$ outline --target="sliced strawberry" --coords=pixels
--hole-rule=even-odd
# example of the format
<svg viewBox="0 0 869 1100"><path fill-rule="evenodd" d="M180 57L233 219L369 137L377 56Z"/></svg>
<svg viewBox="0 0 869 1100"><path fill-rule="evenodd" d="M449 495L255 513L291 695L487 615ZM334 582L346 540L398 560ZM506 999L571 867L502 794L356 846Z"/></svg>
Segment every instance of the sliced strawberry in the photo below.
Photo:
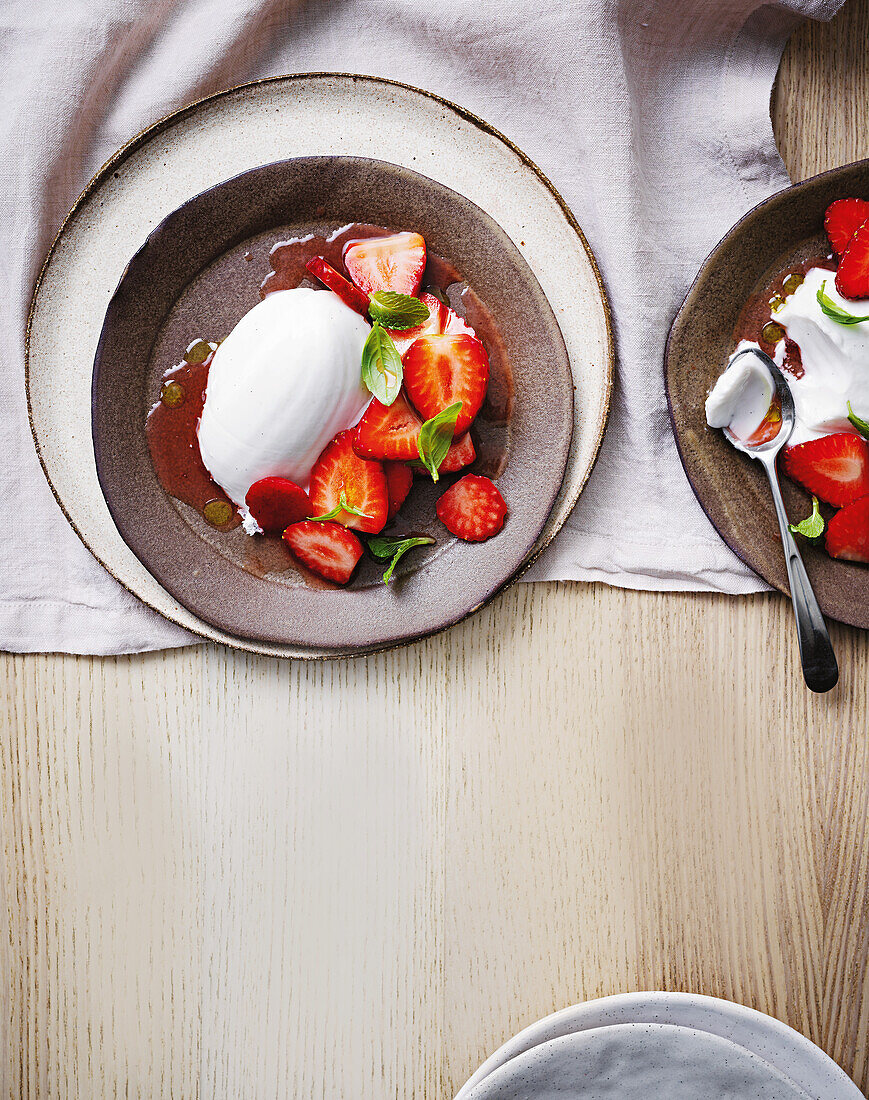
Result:
<svg viewBox="0 0 869 1100"><path fill-rule="evenodd" d="M314 516L329 514L339 505L342 489L345 494L346 502L365 514L361 517L343 509L335 518L337 523L369 533L378 533L386 523L388 511L388 499L386 479L382 465L376 461L369 461L358 456L353 449L354 429L341 431L327 446L317 460L312 470L309 492Z"/></svg>
<svg viewBox="0 0 869 1100"><path fill-rule="evenodd" d="M408 495L413 483L413 471L405 462L387 461L383 463L386 478L388 494L388 519L394 519Z"/></svg>
<svg viewBox="0 0 869 1100"><path fill-rule="evenodd" d="M838 511L828 523L826 537L826 547L829 554L835 558L866 563L869 564L869 495Z"/></svg>
<svg viewBox="0 0 869 1100"><path fill-rule="evenodd" d="M254 483L247 492L245 503L250 513L265 534L279 534L288 526L312 515L310 498L306 492L292 481L281 477L266 477Z"/></svg>
<svg viewBox="0 0 869 1100"><path fill-rule="evenodd" d="M359 539L343 525L331 522L316 522L308 520L290 525L284 532L283 538L294 555L307 567L322 577L340 584L347 584L363 553L363 547Z"/></svg>
<svg viewBox="0 0 869 1100"><path fill-rule="evenodd" d="M352 280L363 293L369 296L379 291L392 291L412 296L418 293L426 264L426 246L423 237L417 233L403 232L386 237L372 238L351 242L346 246L343 255L344 263Z"/></svg>
<svg viewBox="0 0 869 1100"><path fill-rule="evenodd" d="M419 296L421 301L429 308L429 318L421 324L411 329L400 330L386 329L401 356L416 339L423 335L434 333L443 333L447 320L446 313L451 312L448 307L432 294L425 292Z"/></svg>
<svg viewBox="0 0 869 1100"><path fill-rule="evenodd" d="M869 447L863 437L848 433L837 433L806 442L790 448L785 452L784 465L786 474L820 499L838 507L846 506L869 494Z"/></svg>
<svg viewBox="0 0 869 1100"><path fill-rule="evenodd" d="M306 265L308 271L329 289L338 295L346 305L363 315L367 315L369 303L368 298L350 282L330 265L323 256L317 256L308 261Z"/></svg>
<svg viewBox="0 0 869 1100"><path fill-rule="evenodd" d="M439 498L436 508L438 517L451 533L467 541L483 541L498 533L502 528L507 511L504 498L490 479L468 473L458 481Z"/></svg>
<svg viewBox="0 0 869 1100"><path fill-rule="evenodd" d="M471 464L476 458L476 453L473 441L469 433L466 434L452 443L447 454L439 468L439 473L450 473L455 472Z"/></svg>
<svg viewBox="0 0 869 1100"><path fill-rule="evenodd" d="M442 330L443 333L452 335L465 334L476 337L476 332L467 322L450 308L446 307L446 314Z"/></svg>
<svg viewBox="0 0 869 1100"><path fill-rule="evenodd" d="M869 218L869 202L855 198L846 198L834 201L826 210L824 222L824 226L834 252L841 257L856 232Z"/></svg>
<svg viewBox="0 0 869 1100"><path fill-rule="evenodd" d="M856 232L847 246L839 264L835 279L836 288L843 297L853 300L869 298L869 222L865 222Z"/></svg>
<svg viewBox="0 0 869 1100"><path fill-rule="evenodd" d="M403 359L405 389L414 406L425 419L430 419L457 401L463 402L454 430L457 436L467 431L483 402L488 384L489 374L488 356L481 342L468 334L424 336L416 340L407 351Z"/></svg>
<svg viewBox="0 0 869 1100"><path fill-rule="evenodd" d="M354 432L353 446L357 454L367 459L413 460L419 458L418 441L421 421L401 390L391 406L385 406L375 398L370 403Z"/></svg>
<svg viewBox="0 0 869 1100"><path fill-rule="evenodd" d="M425 292L418 297L429 308L430 314L428 320L412 329L404 330L387 330L400 354L403 355L415 340L424 335L449 333L454 334L465 333L472 336L476 335L475 331L456 313L433 294Z"/></svg>

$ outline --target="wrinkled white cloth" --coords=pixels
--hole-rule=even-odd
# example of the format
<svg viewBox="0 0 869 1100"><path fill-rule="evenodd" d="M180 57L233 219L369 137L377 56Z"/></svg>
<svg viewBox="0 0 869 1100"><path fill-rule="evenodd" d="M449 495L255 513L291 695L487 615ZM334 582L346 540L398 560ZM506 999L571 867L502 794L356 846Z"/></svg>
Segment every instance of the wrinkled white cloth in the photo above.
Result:
<svg viewBox="0 0 869 1100"><path fill-rule="evenodd" d="M240 81L277 73L334 70L380 75L431 89L481 115L525 150L555 183L575 212L600 263L613 311L618 360L610 423L598 463L571 519L527 579L594 580L641 589L752 592L766 587L721 542L695 500L676 455L662 383L662 352L669 325L703 257L745 210L789 182L774 144L769 115L770 90L785 41L800 17L830 18L843 0L786 0L760 7L756 0L588 0L534 6L514 0L306 0L7 0L1 6L0 226L5 290L0 306L3 355L0 376L0 480L6 520L0 539L0 647L20 651L49 650L111 654L184 644L196 640L137 602L98 566L67 525L41 473L30 436L24 392L23 337L30 291L51 237L87 179L113 151L146 125L184 102Z"/></svg>

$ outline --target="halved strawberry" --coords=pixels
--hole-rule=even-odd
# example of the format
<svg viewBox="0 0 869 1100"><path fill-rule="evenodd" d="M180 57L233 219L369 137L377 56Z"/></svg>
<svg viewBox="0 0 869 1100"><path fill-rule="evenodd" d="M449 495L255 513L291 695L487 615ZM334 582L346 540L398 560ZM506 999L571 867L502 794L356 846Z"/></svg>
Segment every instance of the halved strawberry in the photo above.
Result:
<svg viewBox="0 0 869 1100"><path fill-rule="evenodd" d="M252 485L246 495L245 502L249 511L265 534L279 534L288 526L312 515L310 498L305 491L293 482L286 478L274 476L261 479Z"/></svg>
<svg viewBox="0 0 869 1100"><path fill-rule="evenodd" d="M424 419L430 419L457 401L462 401L462 406L455 426L455 435L459 436L467 430L480 408L485 396L489 378L489 361L485 348L479 340L467 334L423 336L414 342L403 357L404 383L409 398Z"/></svg>
<svg viewBox="0 0 869 1100"><path fill-rule="evenodd" d="M438 517L451 533L467 541L483 541L501 531L507 511L506 504L500 492L490 479L468 473L458 481L439 498L436 508Z"/></svg>
<svg viewBox="0 0 869 1100"><path fill-rule="evenodd" d="M337 523L369 533L378 533L386 523L388 511L388 499L386 479L382 465L376 461L369 461L358 456L353 449L354 429L339 432L326 447L312 468L309 492L314 516L326 515L339 506L343 490L346 502L366 515L362 516L343 510L335 517Z"/></svg>
<svg viewBox="0 0 869 1100"><path fill-rule="evenodd" d="M784 468L787 475L822 500L838 507L846 506L869 494L869 447L863 437L848 433L835 433L787 449L784 456Z"/></svg>
<svg viewBox="0 0 869 1100"><path fill-rule="evenodd" d="M835 278L836 288L843 297L853 300L869 298L869 222L864 222L851 239L841 259Z"/></svg>
<svg viewBox="0 0 869 1100"><path fill-rule="evenodd" d="M385 461L383 465L387 483L388 499L388 519L394 519L408 495L413 483L413 471L406 463L395 461Z"/></svg>
<svg viewBox="0 0 869 1100"><path fill-rule="evenodd" d="M830 204L825 213L824 226L834 252L841 257L856 232L869 218L869 202L856 198L846 198L837 200Z"/></svg>
<svg viewBox="0 0 869 1100"><path fill-rule="evenodd" d="M412 329L404 330L387 330L400 354L403 355L415 340L424 335L449 333L454 334L465 333L472 336L476 335L475 331L456 313L433 294L425 292L418 297L429 309L430 314L428 320Z"/></svg>
<svg viewBox="0 0 869 1100"><path fill-rule="evenodd" d="M363 315L367 315L369 303L368 298L355 286L337 271L321 256L317 256L308 261L306 265L308 271L329 289L338 295L346 305Z"/></svg>
<svg viewBox="0 0 869 1100"><path fill-rule="evenodd" d="M420 287L426 263L426 246L423 237L417 233L403 232L386 237L370 238L349 243L345 248L343 256L345 266L352 280L363 293L369 296L379 291L392 291L412 296L416 295Z"/></svg>
<svg viewBox="0 0 869 1100"><path fill-rule="evenodd" d="M473 441L469 433L465 433L461 438L453 442L439 468L439 473L448 473L455 472L471 464L476 458L476 453Z"/></svg>
<svg viewBox="0 0 869 1100"><path fill-rule="evenodd" d="M869 563L869 495L838 511L828 523L826 537L826 547L829 554L835 558L858 562Z"/></svg>
<svg viewBox="0 0 869 1100"><path fill-rule="evenodd" d="M324 578L345 585L349 580L363 553L363 547L359 539L343 525L331 522L317 522L309 520L289 525L282 536L292 552L304 565Z"/></svg>
<svg viewBox="0 0 869 1100"><path fill-rule="evenodd" d="M418 443L421 421L408 402L402 389L391 406L385 406L375 398L370 403L353 433L353 445L357 454L366 459L411 460L419 458Z"/></svg>

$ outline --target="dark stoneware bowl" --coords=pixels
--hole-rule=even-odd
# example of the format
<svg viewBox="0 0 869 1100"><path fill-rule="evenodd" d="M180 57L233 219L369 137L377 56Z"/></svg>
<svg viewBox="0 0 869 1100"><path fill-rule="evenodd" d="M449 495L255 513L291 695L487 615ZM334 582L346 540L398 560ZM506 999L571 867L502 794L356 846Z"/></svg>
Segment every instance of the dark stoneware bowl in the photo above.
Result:
<svg viewBox="0 0 869 1100"><path fill-rule="evenodd" d="M517 573L529 557L561 486L573 430L573 380L562 336L542 289L512 242L487 214L454 191L407 169L366 158L320 157L284 161L254 169L200 194L169 215L132 259L109 306L95 360L92 413L94 448L100 485L119 533L145 566L178 601L203 620L238 637L306 646L351 648L394 643L437 631L476 610ZM269 269L268 251L275 242L314 231L324 232L355 220L420 231L432 251L453 263L492 312L514 373L515 403L508 426L482 426L493 444L507 447L506 465L497 481L511 511L502 533L485 543L472 545L453 539L433 516L437 496L453 479L426 485L419 478L400 520L400 531L433 533L438 545L405 560L389 588L380 581L383 566L366 560L346 591L314 586L296 570L263 574L255 543L239 530L226 534L210 529L197 513L167 496L154 474L144 430L146 412L159 395L161 377L194 338L220 339L259 298L259 284Z"/></svg>
<svg viewBox="0 0 869 1100"><path fill-rule="evenodd" d="M836 198L852 196L869 199L869 160L829 171L779 193L759 205L736 224L706 260L671 328L665 356L665 375L670 411L681 460L698 500L719 533L740 558L774 587L789 592L780 538L766 478L761 467L729 446L720 432L706 428L704 406L706 395L734 349L734 330L746 299L762 290L775 275L812 256L823 255L830 250L822 227L825 208ZM801 545L808 572L823 611L833 619L869 629L869 566L832 560L823 549ZM784 477L781 486L789 514L794 522L808 514L812 498Z"/></svg>

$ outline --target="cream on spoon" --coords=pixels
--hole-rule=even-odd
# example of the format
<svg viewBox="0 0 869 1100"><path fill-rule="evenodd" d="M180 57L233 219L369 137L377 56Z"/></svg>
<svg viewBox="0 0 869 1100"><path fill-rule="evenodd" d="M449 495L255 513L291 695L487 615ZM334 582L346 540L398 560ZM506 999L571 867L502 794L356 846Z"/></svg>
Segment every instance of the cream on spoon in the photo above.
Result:
<svg viewBox="0 0 869 1100"><path fill-rule="evenodd" d="M832 689L838 681L838 667L824 620L806 572L804 564L791 532L781 493L775 459L792 434L795 422L794 401L786 379L773 361L759 349L750 346L732 356L723 378L732 370L731 380L722 388L711 409L715 418L727 422L719 425L728 441L736 448L762 464L769 480L782 540L792 601L797 623L800 655L806 684L813 691L820 693ZM758 431L774 405L768 400L757 421L758 403L762 404L761 374L764 370L779 408L778 429L771 433ZM744 428L756 425L748 437L740 437L734 430L734 423ZM732 392L735 396L732 401L726 396ZM718 382L709 397L714 397ZM752 436L757 436L757 442L750 442Z"/></svg>

